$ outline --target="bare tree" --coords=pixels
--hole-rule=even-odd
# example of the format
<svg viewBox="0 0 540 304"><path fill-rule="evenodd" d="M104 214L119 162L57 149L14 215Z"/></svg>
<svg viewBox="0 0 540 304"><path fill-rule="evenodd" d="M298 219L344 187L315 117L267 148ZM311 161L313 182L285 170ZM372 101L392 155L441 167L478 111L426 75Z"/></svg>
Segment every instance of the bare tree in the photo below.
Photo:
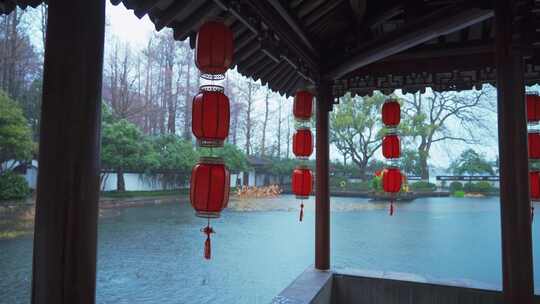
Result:
<svg viewBox="0 0 540 304"><path fill-rule="evenodd" d="M269 89L266 89L265 99L265 103L264 116L262 128L261 146L261 150L260 152L261 156L265 156L266 152L266 137L268 121L269 111L269 100L271 92Z"/></svg>
<svg viewBox="0 0 540 304"><path fill-rule="evenodd" d="M428 161L431 150L434 144L446 141L456 141L471 144L478 144L483 136L489 131L488 122L489 112L493 112L496 108L493 98L489 98L490 90L487 86L482 89L464 92L434 92L423 94L413 94L411 98L403 98L404 132L417 146L421 177L425 179L429 179L429 172Z"/></svg>
<svg viewBox="0 0 540 304"><path fill-rule="evenodd" d="M245 80L242 80L238 86L238 90L239 96L245 105L244 128L245 144L244 146L246 155L251 155L253 151L253 141L252 143L253 131L255 126L255 122L253 118L254 112L254 107L255 99L256 95L260 88L260 85L249 79Z"/></svg>

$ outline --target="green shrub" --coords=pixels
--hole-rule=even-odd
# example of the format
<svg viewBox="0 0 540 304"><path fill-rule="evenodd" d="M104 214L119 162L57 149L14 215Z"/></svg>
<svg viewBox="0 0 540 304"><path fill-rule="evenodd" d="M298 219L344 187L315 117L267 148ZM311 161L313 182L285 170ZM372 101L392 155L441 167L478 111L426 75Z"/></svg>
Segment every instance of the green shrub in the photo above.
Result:
<svg viewBox="0 0 540 304"><path fill-rule="evenodd" d="M10 172L0 175L0 200L18 200L23 199L30 195L31 191L25 179L21 176Z"/></svg>
<svg viewBox="0 0 540 304"><path fill-rule="evenodd" d="M411 183L410 186L409 186L412 191L417 192L430 192L435 191L437 187L436 186L435 184L427 182L428 181L417 181L419 182Z"/></svg>
<svg viewBox="0 0 540 304"><path fill-rule="evenodd" d="M361 191L368 191L371 189L372 185L371 181L361 181L359 182L351 182L346 185L348 186L347 188L348 190Z"/></svg>
<svg viewBox="0 0 540 304"><path fill-rule="evenodd" d="M465 192L461 190L456 190L458 191L453 192L453 196L455 197L462 198L465 196Z"/></svg>
<svg viewBox="0 0 540 304"><path fill-rule="evenodd" d="M481 181L477 183L476 183L474 187L476 193L487 194L491 193L493 189L492 185L489 182L485 181Z"/></svg>
<svg viewBox="0 0 540 304"><path fill-rule="evenodd" d="M331 176L330 179L330 187L336 189L343 189L342 185L344 184L346 188L349 183L347 182L347 178L342 176Z"/></svg>
<svg viewBox="0 0 540 304"><path fill-rule="evenodd" d="M377 192L381 192L383 190L382 183L382 176L374 176L371 182L371 189L372 189Z"/></svg>
<svg viewBox="0 0 540 304"><path fill-rule="evenodd" d="M453 193L457 191L463 191L463 184L460 182L454 181L450 183L449 188L450 192Z"/></svg>
<svg viewBox="0 0 540 304"><path fill-rule="evenodd" d="M494 188L493 187L489 182L485 181L479 181L481 182L473 183L466 183L463 190L468 193L473 193L488 194L492 192Z"/></svg>

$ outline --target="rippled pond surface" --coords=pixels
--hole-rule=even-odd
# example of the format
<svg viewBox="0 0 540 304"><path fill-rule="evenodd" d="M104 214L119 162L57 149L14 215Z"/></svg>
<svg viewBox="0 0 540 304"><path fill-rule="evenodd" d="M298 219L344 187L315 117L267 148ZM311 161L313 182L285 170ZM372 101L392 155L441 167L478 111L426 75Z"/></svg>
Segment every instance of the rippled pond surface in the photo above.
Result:
<svg viewBox="0 0 540 304"><path fill-rule="evenodd" d="M204 221L193 216L191 208L186 201L174 204L117 210L118 214L100 219L98 259L97 303L266 303L314 261L314 219L313 206L308 207L303 224L297 222L298 210L250 212L225 211L222 218L213 222L216 232L212 237L213 259L207 262L202 258L203 236L199 229L204 225ZM369 203L365 199L332 198L332 263L334 267L415 273L433 280L499 288L501 284L499 208L498 198L474 199L434 198L399 204L394 217L389 217L384 204ZM0 241L0 303L29 303L31 272L32 238ZM297 203L291 195L267 201L271 205L283 205L292 209ZM540 259L539 237L537 232L540 227L537 219L533 229L535 260ZM535 266L535 278L540 280L540 270Z"/></svg>

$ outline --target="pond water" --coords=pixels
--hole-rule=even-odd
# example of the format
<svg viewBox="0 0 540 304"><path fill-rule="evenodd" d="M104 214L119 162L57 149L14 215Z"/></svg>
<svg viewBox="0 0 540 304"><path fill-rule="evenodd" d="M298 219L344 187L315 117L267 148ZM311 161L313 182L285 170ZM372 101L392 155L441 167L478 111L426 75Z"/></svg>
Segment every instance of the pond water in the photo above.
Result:
<svg viewBox="0 0 540 304"><path fill-rule="evenodd" d="M200 231L206 222L193 216L193 211L187 202L117 210L118 215L100 218L98 258L97 303L267 303L314 261L314 214L311 199L303 223L298 223L298 210L253 212L225 211L221 219L212 222L216 232L212 238L213 259L209 262L202 258L204 237ZM486 287L501 288L501 275L499 198L469 199L441 198L419 199L413 202L399 204L394 217L389 217L384 204L373 204L364 199L348 198L332 198L332 265L337 268L357 268L369 270L415 273L433 280ZM0 242L0 303L30 303L32 239L28 237ZM539 220L533 226L535 260L540 259ZM292 196L284 196L271 202L292 206L298 204ZM540 270L535 266L535 278L540 280Z"/></svg>

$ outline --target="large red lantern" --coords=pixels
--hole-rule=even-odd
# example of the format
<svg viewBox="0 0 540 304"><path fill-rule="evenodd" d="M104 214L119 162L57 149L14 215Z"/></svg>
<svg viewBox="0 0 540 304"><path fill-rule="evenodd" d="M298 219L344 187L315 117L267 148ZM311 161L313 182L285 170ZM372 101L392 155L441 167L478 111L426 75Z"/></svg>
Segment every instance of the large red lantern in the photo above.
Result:
<svg viewBox="0 0 540 304"><path fill-rule="evenodd" d="M229 196L229 192L230 180L229 171L220 158L212 157L203 157L198 164L195 165L192 170L190 186L190 200L192 205L196 212L197 217L208 218L208 225L203 230L207 237L205 243L204 258L211 259L211 246L210 235L215 232L210 226L210 219L219 217L222 210L227 207Z"/></svg>
<svg viewBox="0 0 540 304"><path fill-rule="evenodd" d="M388 100L383 104L382 111L382 117L384 125L392 127L399 125L401 117L400 114L400 104L395 100Z"/></svg>
<svg viewBox="0 0 540 304"><path fill-rule="evenodd" d="M540 121L540 96L536 95L529 94L527 95L526 95L527 117L527 121L530 122L536 122Z"/></svg>
<svg viewBox="0 0 540 304"><path fill-rule="evenodd" d="M313 178L312 173L310 169L304 166L300 166L293 170L292 179L292 188L293 192L296 196L297 199L308 199L312 191L312 186ZM302 221L303 217L303 211L304 205L302 201L301 206L299 220Z"/></svg>
<svg viewBox="0 0 540 304"><path fill-rule="evenodd" d="M207 147L219 147L223 146L224 141L227 137L229 132L230 115L229 98L221 92L217 91L202 91L194 97L192 108L192 131L197 139L200 146Z"/></svg>
<svg viewBox="0 0 540 304"><path fill-rule="evenodd" d="M313 150L313 138L311 130L308 128L304 128L302 129L298 129L293 136L293 152L297 157L307 159L312 154Z"/></svg>
<svg viewBox="0 0 540 304"><path fill-rule="evenodd" d="M228 70L232 63L233 59L233 32L223 22L217 21L208 21L201 26L197 34L195 56L195 61L198 68L203 74L208 74L212 75L223 74Z"/></svg>
<svg viewBox="0 0 540 304"><path fill-rule="evenodd" d="M536 132L532 132L528 133L528 148L529 158L532 159L540 159L540 133Z"/></svg>
<svg viewBox="0 0 540 304"><path fill-rule="evenodd" d="M382 145L383 156L388 159L395 159L400 157L400 140L398 136L394 134L392 134L384 136L383 140Z"/></svg>
<svg viewBox="0 0 540 304"><path fill-rule="evenodd" d="M295 95L294 99L293 108L293 114L297 120L310 120L312 115L313 107L313 96L310 92L306 91L298 91Z"/></svg>
<svg viewBox="0 0 540 304"><path fill-rule="evenodd" d="M531 200L540 200L540 171L532 171L530 172L529 173L530 193Z"/></svg>

